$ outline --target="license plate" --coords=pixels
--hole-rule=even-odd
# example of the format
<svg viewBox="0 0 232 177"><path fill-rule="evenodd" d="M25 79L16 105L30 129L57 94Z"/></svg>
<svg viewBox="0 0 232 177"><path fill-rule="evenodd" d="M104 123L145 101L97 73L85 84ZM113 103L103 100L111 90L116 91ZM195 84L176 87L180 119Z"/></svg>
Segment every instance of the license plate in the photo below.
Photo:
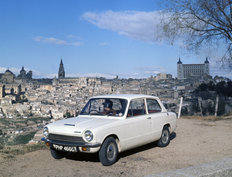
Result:
<svg viewBox="0 0 232 177"><path fill-rule="evenodd" d="M73 152L78 152L77 147L69 146L65 146L53 144L54 145L52 145L54 149L62 151Z"/></svg>

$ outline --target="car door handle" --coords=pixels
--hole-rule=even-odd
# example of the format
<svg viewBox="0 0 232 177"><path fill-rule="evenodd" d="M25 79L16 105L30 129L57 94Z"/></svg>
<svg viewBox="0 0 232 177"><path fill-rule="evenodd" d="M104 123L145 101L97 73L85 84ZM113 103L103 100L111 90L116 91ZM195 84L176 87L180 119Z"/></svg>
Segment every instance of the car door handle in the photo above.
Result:
<svg viewBox="0 0 232 177"><path fill-rule="evenodd" d="M147 119L151 119L151 117L147 117Z"/></svg>

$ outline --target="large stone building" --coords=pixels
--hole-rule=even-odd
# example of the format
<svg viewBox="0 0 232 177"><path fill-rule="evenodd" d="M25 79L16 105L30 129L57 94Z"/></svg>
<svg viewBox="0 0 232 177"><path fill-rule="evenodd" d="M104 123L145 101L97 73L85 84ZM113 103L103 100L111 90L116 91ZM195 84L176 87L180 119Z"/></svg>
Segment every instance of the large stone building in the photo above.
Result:
<svg viewBox="0 0 232 177"><path fill-rule="evenodd" d="M6 73L0 73L0 105L11 104L14 102L18 101L22 98L19 97L23 94L22 91L26 89L25 88L28 82L32 80L32 71L27 72L23 69L25 68L23 66L19 74L16 78L15 74L8 69L4 72ZM22 89L22 83L23 85L24 83L23 90Z"/></svg>
<svg viewBox="0 0 232 177"><path fill-rule="evenodd" d="M14 83L15 77L15 75L8 69L4 72L6 73L1 73L0 78L0 82L2 83L9 84Z"/></svg>
<svg viewBox="0 0 232 177"><path fill-rule="evenodd" d="M58 79L54 78L52 82L53 86L57 85L61 86L65 86L69 85L69 86L73 85L77 85L81 87L94 86L100 85L101 83L100 79L99 79L95 77L65 77L65 71L62 59L61 60L59 67L58 75Z"/></svg>
<svg viewBox="0 0 232 177"><path fill-rule="evenodd" d="M21 85L19 84L0 84L0 105L7 104L11 104L16 101L20 100L20 95L22 94L21 89Z"/></svg>
<svg viewBox="0 0 232 177"><path fill-rule="evenodd" d="M32 71L30 71L26 72L23 66L21 70L20 69L20 73L16 78L15 74L8 69L4 72L6 73L0 73L0 83L5 84L12 84L17 83L30 82L28 81L32 80Z"/></svg>
<svg viewBox="0 0 232 177"><path fill-rule="evenodd" d="M164 80L172 79L172 75L170 74L162 73L158 73L156 77L155 76L155 81Z"/></svg>
<svg viewBox="0 0 232 177"><path fill-rule="evenodd" d="M30 71L26 72L23 66L21 70L20 69L20 74L18 75L16 79L19 80L21 80L21 82L26 82L31 80L32 78L32 71Z"/></svg>
<svg viewBox="0 0 232 177"><path fill-rule="evenodd" d="M198 79L203 79L205 77L210 76L209 63L208 59L205 60L204 64L184 64L182 63L180 57L179 60L177 63L177 77L179 80L186 79L191 79L189 78Z"/></svg>

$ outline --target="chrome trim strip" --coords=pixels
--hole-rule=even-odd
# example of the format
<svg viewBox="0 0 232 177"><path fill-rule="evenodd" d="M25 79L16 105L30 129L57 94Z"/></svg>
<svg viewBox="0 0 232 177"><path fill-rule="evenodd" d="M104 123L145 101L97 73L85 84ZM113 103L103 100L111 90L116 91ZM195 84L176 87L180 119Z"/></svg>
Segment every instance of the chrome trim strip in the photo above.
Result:
<svg viewBox="0 0 232 177"><path fill-rule="evenodd" d="M70 126L75 126L75 124L65 124L63 125Z"/></svg>

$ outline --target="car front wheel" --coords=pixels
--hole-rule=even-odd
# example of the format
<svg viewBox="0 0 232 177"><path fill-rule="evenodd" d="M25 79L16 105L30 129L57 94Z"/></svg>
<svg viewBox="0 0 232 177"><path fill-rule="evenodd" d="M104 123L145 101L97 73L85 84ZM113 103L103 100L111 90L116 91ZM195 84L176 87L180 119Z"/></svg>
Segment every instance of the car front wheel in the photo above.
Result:
<svg viewBox="0 0 232 177"><path fill-rule="evenodd" d="M53 149L50 149L51 154L54 159L60 159L64 158L64 154L61 152L59 152Z"/></svg>
<svg viewBox="0 0 232 177"><path fill-rule="evenodd" d="M158 142L157 145L160 147L166 147L170 142L170 135L169 128L166 126L165 126L162 131L161 137Z"/></svg>
<svg viewBox="0 0 232 177"><path fill-rule="evenodd" d="M117 159L118 155L118 149L117 144L114 138L112 137L108 137L104 142L99 152L99 158L101 163L105 166L109 166L115 163Z"/></svg>

